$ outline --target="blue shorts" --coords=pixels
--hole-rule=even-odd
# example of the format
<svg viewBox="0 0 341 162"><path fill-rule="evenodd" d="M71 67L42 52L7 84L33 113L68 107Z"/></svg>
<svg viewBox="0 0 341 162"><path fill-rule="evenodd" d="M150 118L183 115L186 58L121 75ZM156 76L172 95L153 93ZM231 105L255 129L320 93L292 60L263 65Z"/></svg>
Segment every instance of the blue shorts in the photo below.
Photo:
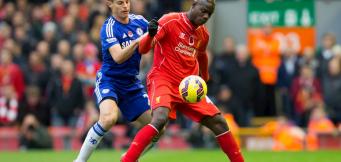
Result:
<svg viewBox="0 0 341 162"><path fill-rule="evenodd" d="M133 84L123 86L116 84L111 80L107 80L106 78L102 78L102 74L99 72L96 79L95 92L96 99L98 105L106 99L110 99L114 100L117 104L124 118L131 122L131 121L135 121L138 117L146 111L150 109L150 106L148 96L140 80L136 80Z"/></svg>

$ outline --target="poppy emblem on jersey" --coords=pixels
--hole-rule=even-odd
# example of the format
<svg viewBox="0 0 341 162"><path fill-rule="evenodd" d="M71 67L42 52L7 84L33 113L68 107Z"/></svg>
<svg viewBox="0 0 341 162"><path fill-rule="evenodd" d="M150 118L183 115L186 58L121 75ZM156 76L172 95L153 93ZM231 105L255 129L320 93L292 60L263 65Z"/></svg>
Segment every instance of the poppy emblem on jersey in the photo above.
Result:
<svg viewBox="0 0 341 162"><path fill-rule="evenodd" d="M103 88L102 93L105 94L109 93L110 90L108 89L104 89Z"/></svg>
<svg viewBox="0 0 341 162"><path fill-rule="evenodd" d="M179 38L184 39L185 39L185 35L182 31L179 36Z"/></svg>
<svg viewBox="0 0 341 162"><path fill-rule="evenodd" d="M128 31L128 35L129 37L133 37L133 32L132 31Z"/></svg>
<svg viewBox="0 0 341 162"><path fill-rule="evenodd" d="M192 46L194 45L194 38L195 37L191 36L189 38L189 45Z"/></svg>
<svg viewBox="0 0 341 162"><path fill-rule="evenodd" d="M141 28L137 28L136 31L136 32L139 36L143 35L143 30Z"/></svg>

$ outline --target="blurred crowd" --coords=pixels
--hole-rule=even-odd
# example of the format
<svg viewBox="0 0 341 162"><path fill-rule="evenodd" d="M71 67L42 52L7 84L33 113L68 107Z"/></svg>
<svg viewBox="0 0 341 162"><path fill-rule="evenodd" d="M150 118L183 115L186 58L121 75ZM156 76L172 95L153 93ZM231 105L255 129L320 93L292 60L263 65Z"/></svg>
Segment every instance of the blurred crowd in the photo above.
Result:
<svg viewBox="0 0 341 162"><path fill-rule="evenodd" d="M31 130L41 130L41 138L46 136L43 130L49 126L71 126L85 131L97 120L98 110L94 102L93 93L96 71L101 67L101 48L99 31L110 11L102 0L20 0L14 1L0 0L0 126L21 126L22 143L28 143L26 139L32 139ZM224 113L232 115L236 124L243 127L250 126L252 117L257 116L283 116L296 125L307 128L316 119L316 110L336 128L341 121L341 49L332 33L326 33L318 49L307 47L300 51L294 46L281 47L269 25L264 27L258 37L249 41L248 47L242 43L237 43L234 38L228 37L222 42L224 47L222 52L208 50L210 66L211 79L208 83L209 89L209 95ZM191 0L182 1L178 0L167 1L161 0L131 0L132 6L132 13L144 15L148 19L155 17L160 17L166 12L186 10L189 8ZM153 55L144 55L141 65L141 73L139 77L143 80L152 63ZM181 116L178 122L182 128L200 129ZM46 140L42 147L49 147L49 140Z"/></svg>

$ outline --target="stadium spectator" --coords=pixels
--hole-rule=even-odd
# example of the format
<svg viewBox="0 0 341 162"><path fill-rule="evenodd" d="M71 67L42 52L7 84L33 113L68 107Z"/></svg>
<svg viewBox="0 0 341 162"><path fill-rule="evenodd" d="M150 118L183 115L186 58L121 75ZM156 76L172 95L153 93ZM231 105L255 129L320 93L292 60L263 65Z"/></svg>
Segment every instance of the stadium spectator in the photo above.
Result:
<svg viewBox="0 0 341 162"><path fill-rule="evenodd" d="M30 115L34 115L38 122L42 124L44 126L50 126L51 114L50 109L51 108L46 105L46 101L42 98L41 92L38 86L28 86L25 91L25 94L24 101L19 104L19 110L18 119L19 123L23 122L26 116Z"/></svg>
<svg viewBox="0 0 341 162"><path fill-rule="evenodd" d="M329 115L335 124L341 122L341 58L335 57L329 61L328 66L328 72L322 79L322 86L324 98L325 104L326 102L327 111Z"/></svg>
<svg viewBox="0 0 341 162"><path fill-rule="evenodd" d="M47 88L47 97L49 106L51 106L53 112L52 121L52 125L56 126L60 125L69 126L75 126L78 117L80 113L83 108L84 102L84 98L81 81L75 77L74 66L70 60L63 60L61 70L61 75L58 75L51 78Z"/></svg>
<svg viewBox="0 0 341 162"><path fill-rule="evenodd" d="M61 55L63 58L64 59L70 59L72 58L71 53L71 45L69 41L65 39L63 39L59 41L58 44L57 50L57 54Z"/></svg>
<svg viewBox="0 0 341 162"><path fill-rule="evenodd" d="M7 85L13 86L17 99L21 100L23 96L25 87L24 78L23 74L19 66L13 63L12 59L12 55L9 50L3 49L0 52L0 86Z"/></svg>
<svg viewBox="0 0 341 162"><path fill-rule="evenodd" d="M316 150L319 148L318 141L318 135L321 134L331 134L336 133L336 128L332 121L328 118L326 113L325 110L324 105L321 101L321 103L317 104L312 111L309 121L308 125L306 141L308 150Z"/></svg>
<svg viewBox="0 0 341 162"><path fill-rule="evenodd" d="M282 57L280 66L278 70L278 80L276 84L281 101L279 106L281 107L282 113L290 119L292 120L295 119L295 112L293 103L292 99L290 95L290 88L295 77L297 77L299 72L299 60L296 52L294 48L288 47L283 52L283 57ZM305 60L303 61L307 61L309 60Z"/></svg>
<svg viewBox="0 0 341 162"><path fill-rule="evenodd" d="M306 65L310 66L313 70L315 73L319 65L319 63L315 56L315 52L314 48L310 47L305 47L303 51L302 57L300 57L298 63L299 63L299 67L301 67Z"/></svg>
<svg viewBox="0 0 341 162"><path fill-rule="evenodd" d="M84 45L83 45L79 43L78 43L74 45L72 49L72 56L73 62L77 65L83 62L84 60Z"/></svg>
<svg viewBox="0 0 341 162"><path fill-rule="evenodd" d="M306 127L307 125L312 108L319 102L321 102L322 98L322 92L320 82L314 75L314 73L312 69L308 66L303 66L300 70L300 75L294 78L293 82L291 86L290 93L293 99L294 104L295 108L295 112L298 116L297 122L299 123L299 126Z"/></svg>
<svg viewBox="0 0 341 162"><path fill-rule="evenodd" d="M236 45L235 41L233 37L228 36L224 39L223 44L223 50L221 54L213 57L213 62L211 67L210 65L210 72L211 78L208 82L208 86L210 87L210 91L208 93L209 96L213 96L217 94L219 90L220 85L228 83L227 72L231 70L235 63Z"/></svg>
<svg viewBox="0 0 341 162"><path fill-rule="evenodd" d="M304 149L304 142L306 135L302 128L298 127L285 117L283 116L279 116L276 121L271 121L267 123L263 126L261 128L261 132L264 134L271 134L274 141L272 149L276 151L299 151Z"/></svg>
<svg viewBox="0 0 341 162"><path fill-rule="evenodd" d="M258 110L256 110L256 115L263 115L272 116L276 115L275 94L275 85L277 81L277 76L278 69L280 65L280 48L278 39L275 36L272 30L272 24L267 24L262 28L262 32L257 35L253 40L249 40L250 44L250 50L251 54L252 62L259 71L261 81L264 86L264 97L262 97L264 105L258 107Z"/></svg>
<svg viewBox="0 0 341 162"><path fill-rule="evenodd" d="M33 51L31 53L29 57L28 64L24 70L25 81L26 85L34 85L39 87L40 91L42 94L45 93L46 89L49 79L50 75L49 74L48 68L45 63L38 54L37 52Z"/></svg>
<svg viewBox="0 0 341 162"><path fill-rule="evenodd" d="M78 77L82 83L83 86L85 91L84 91L87 98L92 98L93 95L95 82L96 78L96 74L99 69L100 69L101 65L101 64L97 59L98 50L96 46L94 44L90 43L89 43L87 44L86 44L83 50L84 56L84 60L76 65L76 72Z"/></svg>
<svg viewBox="0 0 341 162"><path fill-rule="evenodd" d="M236 45L235 41L233 37L228 36L228 37L225 38L223 42L223 50L221 54L216 56L214 60L214 65L213 67L217 74L216 78L211 78L217 80L217 83L220 84L225 84L228 82L224 79L228 79L224 77L226 71L230 71L230 70L235 62L236 49Z"/></svg>
<svg viewBox="0 0 341 162"><path fill-rule="evenodd" d="M51 137L48 132L46 127L42 126L39 122L34 115L26 115L24 119L22 125L21 123L20 132L20 148L24 150L27 149L48 149L52 148L52 141Z"/></svg>
<svg viewBox="0 0 341 162"><path fill-rule="evenodd" d="M328 63L334 56L332 49L335 46L336 42L336 38L334 34L330 33L325 33L323 37L322 44L322 46L317 53L317 59L319 62L319 67L318 65L316 76L320 79L321 79L325 76L324 75L328 74Z"/></svg>
<svg viewBox="0 0 341 162"><path fill-rule="evenodd" d="M17 118L18 112L18 106L19 102L17 98L16 92L14 90L13 86L9 84L4 84L0 86L0 126L13 126L15 123Z"/></svg>
<svg viewBox="0 0 341 162"><path fill-rule="evenodd" d="M43 41L48 43L49 47L49 51L52 53L56 53L57 51L57 34L57 24L56 26L55 22L50 21L45 23L42 30L43 34Z"/></svg>
<svg viewBox="0 0 341 162"><path fill-rule="evenodd" d="M238 45L236 53L234 60L231 64L232 64L231 69L227 70L227 76L223 76L227 78L227 83L231 87L232 93L241 103L242 109L238 111L241 112L245 115L239 114L232 114L239 119L238 125L243 126L249 126L251 119L254 115L255 109L259 103L258 102L261 96L261 84L259 74L257 70L251 62L249 58L249 53L247 47L244 45Z"/></svg>
<svg viewBox="0 0 341 162"><path fill-rule="evenodd" d="M37 43L36 47L36 51L40 58L41 59L42 59L45 64L48 65L49 65L50 53L50 44L48 42L44 41L41 41Z"/></svg>

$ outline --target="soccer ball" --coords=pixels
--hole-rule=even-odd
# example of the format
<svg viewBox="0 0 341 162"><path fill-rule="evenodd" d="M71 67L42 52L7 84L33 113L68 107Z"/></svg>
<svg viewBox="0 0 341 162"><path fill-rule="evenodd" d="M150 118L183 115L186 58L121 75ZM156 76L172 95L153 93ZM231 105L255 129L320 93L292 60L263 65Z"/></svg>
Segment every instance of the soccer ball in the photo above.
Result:
<svg viewBox="0 0 341 162"><path fill-rule="evenodd" d="M205 81L199 76L194 75L190 75L190 76L185 77L181 82L179 86L179 92L183 99L184 100L187 102L191 103L195 103L200 101L206 96L207 92L207 86Z"/></svg>

